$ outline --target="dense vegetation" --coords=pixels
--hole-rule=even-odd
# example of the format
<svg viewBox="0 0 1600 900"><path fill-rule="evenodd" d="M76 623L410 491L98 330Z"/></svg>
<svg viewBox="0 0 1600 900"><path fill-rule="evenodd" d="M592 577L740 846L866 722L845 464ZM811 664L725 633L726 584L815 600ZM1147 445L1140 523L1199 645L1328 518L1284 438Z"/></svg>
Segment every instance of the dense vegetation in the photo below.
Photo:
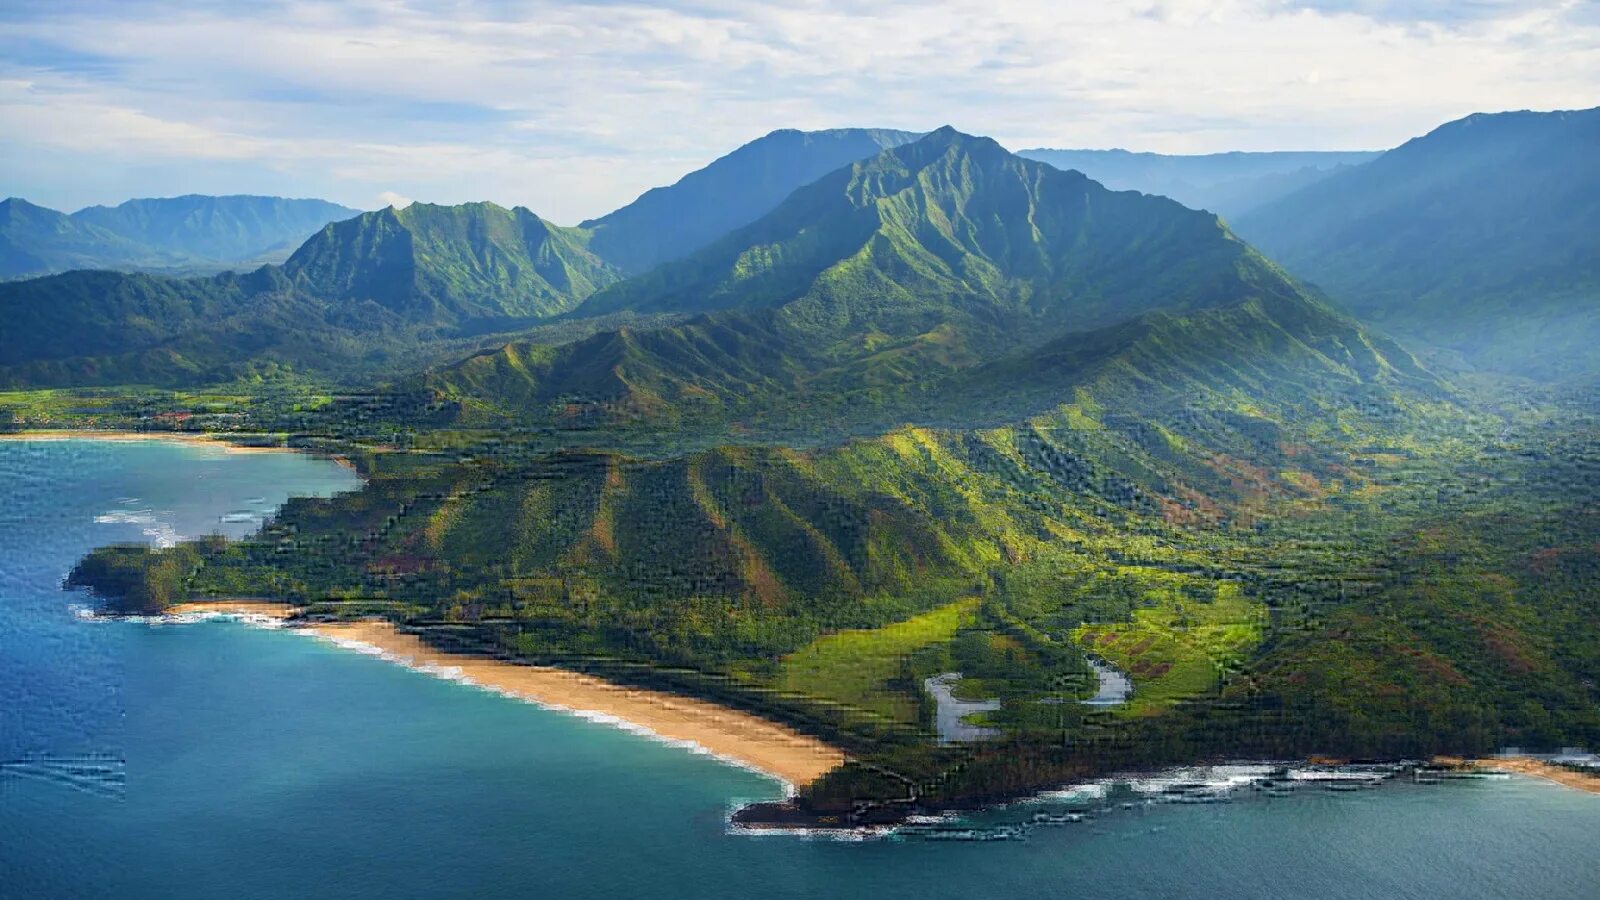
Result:
<svg viewBox="0 0 1600 900"><path fill-rule="evenodd" d="M479 352L363 392L339 393L281 371L200 394L27 391L5 399L15 421L169 422L286 431L354 455L367 478L362 490L327 500L292 500L260 534L241 542L199 541L162 551L111 547L89 556L71 577L121 609L147 611L184 596L274 596L302 603L316 616L384 615L438 643L568 666L748 707L838 742L856 761L808 788L801 803L818 811L910 796L964 804L1117 768L1226 756L1402 756L1600 741L1600 647L1593 626L1600 545L1592 395L1439 374L1284 273L1212 216L1013 156L991 142L943 129L831 172L705 248L625 282L594 255L595 235L489 206L386 211L329 227L281 268L199 282L117 280L80 303L156 309L207 335L245 306L258 335L264 297L297 311L258 348L309 354L319 330L287 326L362 309L412 352L518 316L555 318ZM962 697L1000 701L984 720L1000 737L956 746L938 744L923 678L959 671ZM1104 710L1077 703L1093 691L1090 655L1132 675L1133 702ZM83 330L84 346L115 347L119 326Z"/></svg>

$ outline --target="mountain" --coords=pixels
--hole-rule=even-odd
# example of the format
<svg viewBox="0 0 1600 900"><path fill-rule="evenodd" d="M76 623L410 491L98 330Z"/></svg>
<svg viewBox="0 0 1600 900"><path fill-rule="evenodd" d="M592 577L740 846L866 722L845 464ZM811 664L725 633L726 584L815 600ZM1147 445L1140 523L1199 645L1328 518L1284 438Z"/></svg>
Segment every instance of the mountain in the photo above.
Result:
<svg viewBox="0 0 1600 900"><path fill-rule="evenodd" d="M401 209L390 208L327 225L308 240L284 263L284 272L310 294L346 303L369 301L413 319L448 323L476 319L541 318L564 312L598 288L616 281L619 275L586 247L589 237L583 230L555 226L522 207L509 210L488 202L449 206L415 203Z"/></svg>
<svg viewBox="0 0 1600 900"><path fill-rule="evenodd" d="M954 321L1011 331L1025 323L1030 330L1099 327L1155 308L1192 309L1259 291L1292 293L1298 289L1209 214L1189 210L1168 199L1108 190L1086 177L1015 156L990 139L968 136L946 126L917 141L838 170L795 192L768 215L689 256L595 294L579 309L580 314L621 311L690 313L726 309L779 309L791 324L833 331L875 329L890 334L918 333Z"/></svg>
<svg viewBox="0 0 1600 900"><path fill-rule="evenodd" d="M19 198L10 198L0 203L0 279L24 278L72 269L95 268L137 268L175 264L177 259L60 212L36 205Z"/></svg>
<svg viewBox="0 0 1600 900"><path fill-rule="evenodd" d="M597 254L630 274L643 272L663 262L680 257L765 214L796 189L840 167L916 139L918 135L902 131L854 128L807 132L783 128L744 145L670 186L651 189L629 204L605 216L584 222L579 226L594 231L592 246Z"/></svg>
<svg viewBox="0 0 1600 900"><path fill-rule="evenodd" d="M1600 108L1582 111L1481 114L1448 123L1363 165L1334 175L1239 219L1238 230L1291 270L1320 285L1344 306L1389 328L1460 354L1468 364L1541 377L1593 372L1600 357L1600 229Z"/></svg>
<svg viewBox="0 0 1600 900"><path fill-rule="evenodd" d="M847 166L796 192L768 215L690 256L593 294L573 316L625 313L688 316L675 324L602 331L567 344L514 343L424 375L408 385L459 423L586 426L610 420L709 425L730 422L817 437L834 429L863 431L902 420L968 425L1028 415L1100 380L1137 376L1115 390L1124 399L1182 396L1183 390L1278 390L1267 370L1288 385L1294 374L1349 386L1388 379L1432 381L1405 352L1331 309L1230 233L1216 217L1155 196L1107 190L1084 176L1013 156L992 141L947 129Z"/></svg>
<svg viewBox="0 0 1600 900"><path fill-rule="evenodd" d="M250 196L189 195L171 198L129 200L115 207L95 206L67 215L14 198L0 205L0 279L30 277L75 269L112 269L128 271L196 272L255 267L266 262L281 262L295 247L327 223L356 215L359 211L321 200Z"/></svg>
<svg viewBox="0 0 1600 900"><path fill-rule="evenodd" d="M12 326L0 334L0 382L14 385L189 384L223 380L273 364L344 377L363 377L376 368L418 362L415 353L488 331L517 329L572 307L591 291L616 279L614 271L583 248L583 233L553 226L528 211L483 203L449 207L415 204L403 210L387 209L325 226L281 266L264 266L250 273L187 278L103 271L74 271L43 278L0 284L0 312Z"/></svg>
<svg viewBox="0 0 1600 900"><path fill-rule="evenodd" d="M1170 197L1192 208L1212 210L1230 220L1348 167L1369 161L1380 154L1369 151L1320 151L1232 152L1196 155L1172 155L1114 149L1099 150L1037 148L1021 151L1017 154L1061 169L1078 171L1114 190L1133 190Z"/></svg>

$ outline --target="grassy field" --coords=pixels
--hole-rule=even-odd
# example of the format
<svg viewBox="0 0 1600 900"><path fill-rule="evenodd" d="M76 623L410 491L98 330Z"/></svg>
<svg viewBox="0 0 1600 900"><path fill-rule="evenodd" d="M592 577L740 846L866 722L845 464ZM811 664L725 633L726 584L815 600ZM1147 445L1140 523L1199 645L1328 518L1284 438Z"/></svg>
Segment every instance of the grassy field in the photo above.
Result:
<svg viewBox="0 0 1600 900"><path fill-rule="evenodd" d="M777 681L779 688L872 711L904 723L916 723L919 706L915 698L890 688L888 682L900 673L904 657L922 647L951 640L960 628L974 623L980 600L970 597L942 606L912 618L875 629L850 630L825 635L785 658Z"/></svg>
<svg viewBox="0 0 1600 900"><path fill-rule="evenodd" d="M1261 640L1266 619L1262 608L1246 599L1236 583L1222 582L1212 603L1203 603L1173 598L1159 606L1136 610L1130 622L1080 625L1073 636L1087 651L1129 674L1135 686L1134 699L1122 710L1131 715L1149 715L1177 700L1214 691L1223 675Z"/></svg>

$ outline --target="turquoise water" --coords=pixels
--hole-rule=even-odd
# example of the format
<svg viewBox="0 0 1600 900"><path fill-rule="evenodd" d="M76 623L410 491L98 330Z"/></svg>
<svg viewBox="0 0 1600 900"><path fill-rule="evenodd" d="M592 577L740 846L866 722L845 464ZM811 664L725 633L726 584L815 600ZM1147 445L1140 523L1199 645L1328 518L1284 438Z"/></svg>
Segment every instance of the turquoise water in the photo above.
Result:
<svg viewBox="0 0 1600 900"><path fill-rule="evenodd" d="M732 804L778 794L766 778L609 727L522 704L288 633L223 622L171 626L81 621L57 584L79 554L99 543L249 528L221 517L278 502L291 493L326 493L351 486L353 476L323 460L287 455L232 455L182 444L0 443L0 761L27 761L0 771L0 897L462 897L504 895L539 897L972 897L1037 895L1072 897L1600 897L1600 798L1525 779L1239 799L1231 804L1117 809L1082 824L1032 830L1019 842L837 841L729 834L724 823ZM1026 818L1031 808L989 814L989 822Z"/></svg>

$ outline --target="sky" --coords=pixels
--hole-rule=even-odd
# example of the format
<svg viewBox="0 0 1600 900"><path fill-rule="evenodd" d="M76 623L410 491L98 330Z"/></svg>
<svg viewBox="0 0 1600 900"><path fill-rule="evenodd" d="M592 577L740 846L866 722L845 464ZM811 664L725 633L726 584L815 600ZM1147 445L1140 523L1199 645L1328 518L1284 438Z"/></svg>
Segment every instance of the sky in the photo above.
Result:
<svg viewBox="0 0 1600 900"><path fill-rule="evenodd" d="M3 0L0 4L0 192L68 211L147 195L246 193L323 197L363 209L415 200L523 205L562 225L598 216L773 129L860 126L929 130L946 123L1011 147L1122 148L1174 153L1285 149L1382 149L1472 112L1600 106L1600 3L1595 0L887 0L669 0L657 3L537 0L358 0L336 4L263 0Z"/></svg>

